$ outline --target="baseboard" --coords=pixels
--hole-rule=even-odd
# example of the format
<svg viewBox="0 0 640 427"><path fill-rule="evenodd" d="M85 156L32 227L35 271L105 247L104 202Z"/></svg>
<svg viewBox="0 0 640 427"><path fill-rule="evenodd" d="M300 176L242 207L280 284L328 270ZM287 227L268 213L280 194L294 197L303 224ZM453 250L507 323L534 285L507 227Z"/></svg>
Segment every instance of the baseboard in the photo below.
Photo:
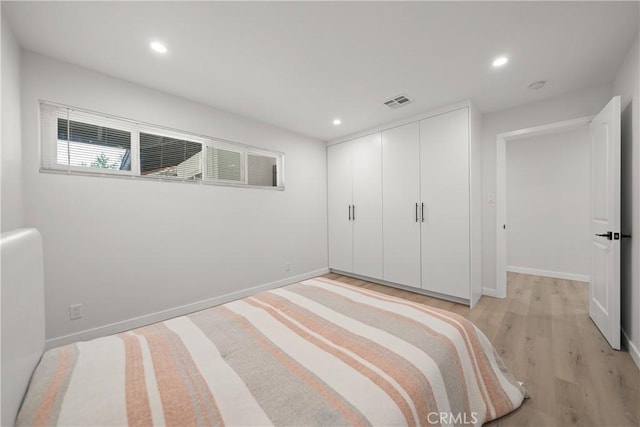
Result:
<svg viewBox="0 0 640 427"><path fill-rule="evenodd" d="M624 344L632 358L639 370L640 368L640 352L633 342L631 340L625 331L622 328L622 333Z"/></svg>
<svg viewBox="0 0 640 427"><path fill-rule="evenodd" d="M417 288L383 280L353 273L334 269L330 269L331 272L342 275L379 284L404 290L415 293L461 304L469 306L471 301L468 299L452 296L435 292L428 291L420 288Z"/></svg>
<svg viewBox="0 0 640 427"><path fill-rule="evenodd" d="M498 298L497 292L497 290L493 288L489 288L483 287L482 290L482 295Z"/></svg>
<svg viewBox="0 0 640 427"><path fill-rule="evenodd" d="M125 331L205 309L264 291L295 283L325 274L329 272L328 268L318 270L272 282L245 289L220 296L145 315L78 332L71 334L49 339L45 341L45 350L79 341L84 341Z"/></svg>
<svg viewBox="0 0 640 427"><path fill-rule="evenodd" d="M568 280L585 282L589 282L589 275L576 274L572 273L568 273L552 271L542 270L524 267L512 266L507 266L506 269L509 272L541 276L545 277L549 277Z"/></svg>

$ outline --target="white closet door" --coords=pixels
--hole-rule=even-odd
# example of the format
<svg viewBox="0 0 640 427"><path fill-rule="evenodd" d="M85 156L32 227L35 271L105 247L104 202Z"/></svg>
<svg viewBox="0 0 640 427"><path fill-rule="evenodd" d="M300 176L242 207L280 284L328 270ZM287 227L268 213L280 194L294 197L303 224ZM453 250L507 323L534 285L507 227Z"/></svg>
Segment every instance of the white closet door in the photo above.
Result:
<svg viewBox="0 0 640 427"><path fill-rule="evenodd" d="M381 140L380 132L353 141L353 154L352 158L353 166L353 200L354 266L354 273L382 280L383 274L382 214Z"/></svg>
<svg viewBox="0 0 640 427"><path fill-rule="evenodd" d="M342 143L328 147L328 231L329 253L329 267L335 269L347 272L353 272L353 240L351 215L350 211L352 203L352 145L348 143Z"/></svg>
<svg viewBox="0 0 640 427"><path fill-rule="evenodd" d="M422 262L422 289L466 299L470 299L470 271L469 156L469 127L468 108L464 108L420 121L421 194L424 205L424 221L421 228Z"/></svg>
<svg viewBox="0 0 640 427"><path fill-rule="evenodd" d="M420 288L421 284L420 233L421 210L420 199L420 122L415 122L382 132L383 213L384 269L384 280L409 286Z"/></svg>

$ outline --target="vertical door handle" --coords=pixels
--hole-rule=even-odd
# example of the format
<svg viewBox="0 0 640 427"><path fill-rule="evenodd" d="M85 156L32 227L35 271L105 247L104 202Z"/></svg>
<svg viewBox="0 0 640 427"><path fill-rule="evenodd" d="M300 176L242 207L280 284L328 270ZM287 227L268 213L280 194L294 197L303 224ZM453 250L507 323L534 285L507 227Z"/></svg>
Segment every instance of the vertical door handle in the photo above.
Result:
<svg viewBox="0 0 640 427"><path fill-rule="evenodd" d="M351 220L351 205L348 205L348 218L350 222Z"/></svg>
<svg viewBox="0 0 640 427"><path fill-rule="evenodd" d="M416 203L415 206L415 221L418 222L419 222L418 211L418 205L420 204Z"/></svg>
<svg viewBox="0 0 640 427"><path fill-rule="evenodd" d="M356 221L355 220L355 205L352 205L352 220Z"/></svg>
<svg viewBox="0 0 640 427"><path fill-rule="evenodd" d="M422 203L421 210L422 222L426 221L425 220L424 213L424 203Z"/></svg>

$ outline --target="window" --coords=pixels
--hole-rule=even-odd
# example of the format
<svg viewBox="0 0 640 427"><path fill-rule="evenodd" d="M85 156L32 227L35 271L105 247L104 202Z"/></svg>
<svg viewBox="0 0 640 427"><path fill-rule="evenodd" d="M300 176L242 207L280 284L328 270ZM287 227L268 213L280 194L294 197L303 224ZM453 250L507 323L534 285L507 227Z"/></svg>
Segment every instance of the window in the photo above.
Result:
<svg viewBox="0 0 640 427"><path fill-rule="evenodd" d="M214 138L201 136L136 122L43 102L41 106L42 148L42 170L99 175L120 175L154 179L198 182L208 184L247 186L284 189L283 170L284 153L274 152Z"/></svg>
<svg viewBox="0 0 640 427"><path fill-rule="evenodd" d="M131 170L131 132L59 118L57 120L57 149L56 156L57 164L117 170Z"/></svg>
<svg viewBox="0 0 640 427"><path fill-rule="evenodd" d="M248 185L269 186L277 186L277 157L258 154L250 154L248 156Z"/></svg>
<svg viewBox="0 0 640 427"><path fill-rule="evenodd" d="M202 149L202 144L184 139L179 139L148 133L140 132L139 136L140 146L140 173L144 176L152 176L175 177L188 180L195 180L202 179L201 155Z"/></svg>
<svg viewBox="0 0 640 427"><path fill-rule="evenodd" d="M119 174L130 175L132 171L132 153L134 134L134 129L129 123L121 123L105 117L89 115L82 112L56 108L48 105L42 105L41 111L42 117L42 167L48 169L72 171L84 171L105 174Z"/></svg>
<svg viewBox="0 0 640 427"><path fill-rule="evenodd" d="M242 170L241 166L242 162L242 153L238 151L234 151L213 147L207 147L207 178L232 182L243 182Z"/></svg>

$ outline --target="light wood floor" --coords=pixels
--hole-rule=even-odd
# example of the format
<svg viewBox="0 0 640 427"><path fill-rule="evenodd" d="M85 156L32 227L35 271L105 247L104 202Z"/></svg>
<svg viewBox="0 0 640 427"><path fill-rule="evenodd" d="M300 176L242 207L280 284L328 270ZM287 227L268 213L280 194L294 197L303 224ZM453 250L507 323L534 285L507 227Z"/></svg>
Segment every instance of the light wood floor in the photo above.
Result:
<svg viewBox="0 0 640 427"><path fill-rule="evenodd" d="M612 350L588 317L588 287L586 283L513 273L508 275L507 298L499 299L484 296L472 311L465 306L336 274L330 272L325 277L455 312L471 320L488 336L510 370L519 381L523 381L531 396L518 410L489 424L493 426L638 426L640 421L640 372L627 352Z"/></svg>

